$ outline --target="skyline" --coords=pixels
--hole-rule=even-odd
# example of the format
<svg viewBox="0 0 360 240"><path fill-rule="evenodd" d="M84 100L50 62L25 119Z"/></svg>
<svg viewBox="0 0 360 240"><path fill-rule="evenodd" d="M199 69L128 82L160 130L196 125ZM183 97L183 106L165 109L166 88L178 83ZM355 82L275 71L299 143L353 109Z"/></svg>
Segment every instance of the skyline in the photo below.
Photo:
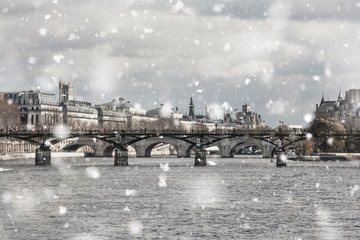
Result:
<svg viewBox="0 0 360 240"><path fill-rule="evenodd" d="M134 104L139 103L144 109L154 109L162 103L178 107L180 112L187 113L189 100L193 96L196 113L204 112L205 106L217 105L235 109L246 103L272 127L280 120L287 124L307 125L303 117L313 113L322 96L335 100L340 90L344 92L352 88L360 88L357 66L360 60L356 54L359 50L360 32L359 27L360 5L359 1L327 1L321 0L304 3L293 1L199 1L124 1L121 5L114 1L107 1L101 4L78 1L74 2L57 0L47 1L38 0L34 2L22 1L0 3L0 49L3 53L0 57L0 75L1 91L17 91L35 89L56 93L59 78L74 85L74 97L79 100L92 100L92 104L108 102L121 97Z"/></svg>

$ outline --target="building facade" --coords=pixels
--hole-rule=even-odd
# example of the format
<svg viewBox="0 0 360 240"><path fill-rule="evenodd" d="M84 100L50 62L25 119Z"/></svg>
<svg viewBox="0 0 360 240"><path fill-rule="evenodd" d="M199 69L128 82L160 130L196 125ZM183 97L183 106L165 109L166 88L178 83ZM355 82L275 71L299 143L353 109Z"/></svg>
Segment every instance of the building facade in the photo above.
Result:
<svg viewBox="0 0 360 240"><path fill-rule="evenodd" d="M123 129L127 127L127 114L124 110L122 103L118 100L114 98L112 102L96 105L95 108L97 109L98 115L98 120L99 130L110 129Z"/></svg>
<svg viewBox="0 0 360 240"><path fill-rule="evenodd" d="M17 105L20 112L20 121L21 125L31 128L31 126L42 127L48 127L53 126L58 123L62 122L63 118L62 107L59 105L55 94L42 92L38 90L29 90L31 91L12 92L4 93L4 96L12 101Z"/></svg>
<svg viewBox="0 0 360 240"><path fill-rule="evenodd" d="M65 102L74 100L73 93L73 88L71 83L63 83L60 79L59 84L59 102L60 104L65 103Z"/></svg>
<svg viewBox="0 0 360 240"><path fill-rule="evenodd" d="M343 124L345 128L350 129L355 129L360 130L360 89L351 89L345 92L345 97L342 97L341 92L340 92L336 101L325 101L323 96L320 102L320 104L316 104L315 117L320 118L331 118L339 121Z"/></svg>
<svg viewBox="0 0 360 240"><path fill-rule="evenodd" d="M95 107L90 104L92 103L83 101L70 100L62 104L62 108L64 121L63 122L67 125L73 130L98 129L98 113Z"/></svg>
<svg viewBox="0 0 360 240"><path fill-rule="evenodd" d="M241 111L236 113L236 117L235 122L236 124L241 126L241 128L248 129L254 129L266 127L266 124L264 120L262 120L261 115L251 111L250 106L246 102L242 107Z"/></svg>

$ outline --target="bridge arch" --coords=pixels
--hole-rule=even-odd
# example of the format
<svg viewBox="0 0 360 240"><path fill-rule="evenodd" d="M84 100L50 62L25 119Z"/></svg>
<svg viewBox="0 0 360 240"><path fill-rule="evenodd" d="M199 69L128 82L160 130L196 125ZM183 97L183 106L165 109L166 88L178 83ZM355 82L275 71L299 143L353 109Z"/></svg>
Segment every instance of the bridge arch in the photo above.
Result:
<svg viewBox="0 0 360 240"><path fill-rule="evenodd" d="M108 144L110 145L107 145L104 149L102 153L102 156L107 157L112 157L114 155L115 147L113 144ZM132 154L136 154L135 150L132 146L128 146L127 149L129 153L129 155Z"/></svg>
<svg viewBox="0 0 360 240"><path fill-rule="evenodd" d="M221 140L216 143L220 151L221 157L226 158L230 158L234 156L235 149L241 145L251 145L259 147L261 149L262 157L264 158L268 158L272 157L272 152L275 147L276 149L276 145L270 142L265 140L247 136L241 136L243 137L238 137L226 138Z"/></svg>
<svg viewBox="0 0 360 240"><path fill-rule="evenodd" d="M93 153L95 152L94 148L90 146L83 143L71 143L73 144L69 144L62 148L63 151L74 152L75 152L81 149L83 150L83 152L89 153Z"/></svg>
<svg viewBox="0 0 360 240"><path fill-rule="evenodd" d="M233 155L238 153L240 149L250 147L256 147L261 150L261 144L259 147L259 145L252 142L239 142L239 143L235 145L230 149L230 153Z"/></svg>
<svg viewBox="0 0 360 240"><path fill-rule="evenodd" d="M108 147L113 145L100 139L88 137L74 137L76 138L61 139L63 140L56 139L48 140L53 144L52 147L52 151L76 151L82 147L84 148L85 152L86 152L92 156L97 156L101 157L105 156L104 153L104 149L108 148ZM110 157L113 155L109 155Z"/></svg>
<svg viewBox="0 0 360 240"><path fill-rule="evenodd" d="M137 158L138 157L151 157L151 153L154 147L162 143L163 144L168 144L172 146L173 146L177 153L178 158L179 157L190 157L190 151L192 147L193 146L189 143L183 140L169 137L152 137L154 138L149 138L142 140L139 141L130 145L131 146L135 149Z"/></svg>
<svg viewBox="0 0 360 240"><path fill-rule="evenodd" d="M170 149L172 146L175 149L176 155L178 151L177 148L177 146L166 142L157 142L159 143L154 143L148 146L145 151L146 156L152 156L156 155L156 152L152 151L157 147L161 147L165 148L168 144ZM169 148L169 153L171 153L171 151Z"/></svg>
<svg viewBox="0 0 360 240"><path fill-rule="evenodd" d="M115 149L114 145L110 144L103 150L103 156L106 157L112 157L113 155L113 153Z"/></svg>

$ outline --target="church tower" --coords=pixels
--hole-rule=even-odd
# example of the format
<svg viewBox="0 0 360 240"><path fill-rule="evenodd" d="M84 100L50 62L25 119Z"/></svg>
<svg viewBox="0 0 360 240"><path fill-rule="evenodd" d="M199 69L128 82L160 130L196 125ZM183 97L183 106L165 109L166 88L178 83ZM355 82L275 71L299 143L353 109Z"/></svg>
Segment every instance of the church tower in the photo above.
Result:
<svg viewBox="0 0 360 240"><path fill-rule="evenodd" d="M195 118L194 105L192 97L190 98L189 111L189 117L194 118Z"/></svg>
<svg viewBox="0 0 360 240"><path fill-rule="evenodd" d="M68 83L67 84L63 83L60 79L59 84L59 102L60 104L65 103L68 101L74 100L73 99L73 91L72 84Z"/></svg>

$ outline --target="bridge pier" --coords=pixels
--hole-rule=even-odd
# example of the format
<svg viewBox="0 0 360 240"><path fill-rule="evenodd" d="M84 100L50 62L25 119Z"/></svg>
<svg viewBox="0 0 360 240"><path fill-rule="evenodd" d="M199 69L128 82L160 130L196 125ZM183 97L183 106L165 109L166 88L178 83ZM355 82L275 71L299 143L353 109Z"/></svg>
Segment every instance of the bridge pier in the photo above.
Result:
<svg viewBox="0 0 360 240"><path fill-rule="evenodd" d="M222 146L221 151L221 158L233 158L234 156L234 155L231 151L230 146Z"/></svg>
<svg viewBox="0 0 360 240"><path fill-rule="evenodd" d="M35 165L51 165L51 152L49 147L40 146L40 147L35 150Z"/></svg>
<svg viewBox="0 0 360 240"><path fill-rule="evenodd" d="M195 154L195 164L193 165L198 166L206 166L206 151L201 149L196 149Z"/></svg>
<svg viewBox="0 0 360 240"><path fill-rule="evenodd" d="M190 150L188 145L183 145L179 144L178 146L178 150L177 157L180 158L186 158L190 157Z"/></svg>
<svg viewBox="0 0 360 240"><path fill-rule="evenodd" d="M268 143L263 143L261 146L262 158L270 158L274 157L272 155L273 149L274 151L275 146Z"/></svg>
<svg viewBox="0 0 360 240"><path fill-rule="evenodd" d="M233 158L234 156L234 155L231 151L231 146L230 148L231 142L229 139L224 139L220 141L218 147L220 151L221 158Z"/></svg>
<svg viewBox="0 0 360 240"><path fill-rule="evenodd" d="M114 156L114 165L117 166L127 166L128 164L128 151L126 150L115 149Z"/></svg>
<svg viewBox="0 0 360 240"><path fill-rule="evenodd" d="M180 158L186 158L190 157L190 150L189 145L185 144L181 144L179 140L178 142L177 153L177 157Z"/></svg>

